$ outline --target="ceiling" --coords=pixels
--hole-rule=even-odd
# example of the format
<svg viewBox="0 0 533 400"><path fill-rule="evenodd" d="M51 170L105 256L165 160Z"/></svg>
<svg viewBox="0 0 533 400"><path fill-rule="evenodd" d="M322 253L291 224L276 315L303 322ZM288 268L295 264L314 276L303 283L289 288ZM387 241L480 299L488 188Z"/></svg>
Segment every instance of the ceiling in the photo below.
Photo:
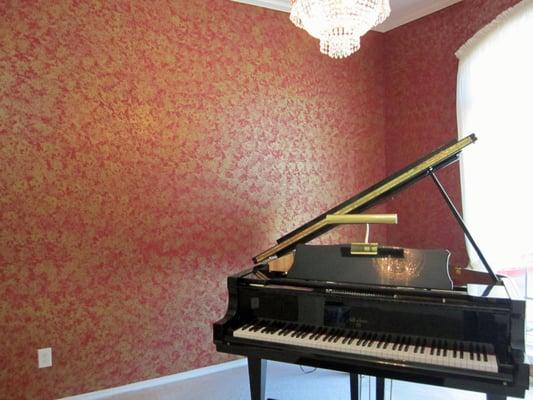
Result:
<svg viewBox="0 0 533 400"><path fill-rule="evenodd" d="M391 8L391 14L387 20L373 29L380 32L385 32L434 12L458 2L462 0L390 0ZM290 0L231 0L233 1L272 9L286 12L290 12Z"/></svg>

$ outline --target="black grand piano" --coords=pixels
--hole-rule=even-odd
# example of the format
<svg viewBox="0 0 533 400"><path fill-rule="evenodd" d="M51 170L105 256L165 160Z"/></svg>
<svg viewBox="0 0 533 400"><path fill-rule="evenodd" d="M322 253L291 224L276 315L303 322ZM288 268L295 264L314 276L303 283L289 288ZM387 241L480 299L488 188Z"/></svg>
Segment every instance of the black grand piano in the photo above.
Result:
<svg viewBox="0 0 533 400"><path fill-rule="evenodd" d="M358 399L359 374L376 376L376 397L381 400L384 396L384 379L389 378L487 393L487 399L504 399L508 396L523 397L529 385L529 367L524 360L524 332L525 302L515 297L507 279L494 273L471 236L437 176L435 172L458 160L461 150L476 140L474 134L442 147L279 239L276 245L254 257L255 266L228 279L229 303L225 317L214 324L214 342L218 351L247 357L252 400L264 400L267 359L348 372L350 376L351 400ZM431 177L484 264L488 272L462 270L463 282L452 282L448 268L448 252L444 250L422 250L380 246L367 254L353 253L348 245L325 246L307 245L308 241L335 227L335 223L327 223L328 217L360 214L388 196L426 176Z"/></svg>

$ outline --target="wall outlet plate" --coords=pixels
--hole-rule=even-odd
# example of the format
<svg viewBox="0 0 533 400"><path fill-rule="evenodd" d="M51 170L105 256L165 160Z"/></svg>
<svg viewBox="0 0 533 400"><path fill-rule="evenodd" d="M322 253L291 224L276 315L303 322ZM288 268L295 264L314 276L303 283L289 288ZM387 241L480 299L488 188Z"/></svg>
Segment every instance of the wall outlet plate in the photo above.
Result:
<svg viewBox="0 0 533 400"><path fill-rule="evenodd" d="M38 349L38 367L41 368L51 367L52 365L52 349L50 348L41 348L43 349Z"/></svg>

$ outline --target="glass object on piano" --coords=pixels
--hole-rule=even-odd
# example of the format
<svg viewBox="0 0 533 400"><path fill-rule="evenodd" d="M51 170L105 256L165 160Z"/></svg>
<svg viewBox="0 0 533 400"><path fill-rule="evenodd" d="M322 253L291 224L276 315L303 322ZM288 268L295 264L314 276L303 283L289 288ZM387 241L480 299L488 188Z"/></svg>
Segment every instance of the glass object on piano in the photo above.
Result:
<svg viewBox="0 0 533 400"><path fill-rule="evenodd" d="M384 257L376 258L375 264L382 283L393 281L401 283L405 286L411 286L411 284L420 274L425 263L425 253L420 251L413 251L410 249L404 249L403 258L391 257Z"/></svg>

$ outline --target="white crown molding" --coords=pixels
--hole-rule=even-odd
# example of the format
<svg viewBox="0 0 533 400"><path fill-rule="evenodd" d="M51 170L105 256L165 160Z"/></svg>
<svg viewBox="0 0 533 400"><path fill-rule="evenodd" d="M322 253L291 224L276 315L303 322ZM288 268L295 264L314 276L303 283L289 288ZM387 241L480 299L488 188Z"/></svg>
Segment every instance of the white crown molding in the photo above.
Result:
<svg viewBox="0 0 533 400"><path fill-rule="evenodd" d="M383 33L410 22L423 17L444 8L461 1L462 0L425 0L419 1L409 7L404 6L399 12L395 3L393 2L396 0L391 0L392 6L391 16L381 24L372 29ZM232 0L232 1L271 9L286 12L290 12L290 0Z"/></svg>
<svg viewBox="0 0 533 400"><path fill-rule="evenodd" d="M433 0L431 1L426 1L416 4L416 6L408 8L399 12L392 11L390 17L381 24L372 29L383 33L433 13L461 1L462 0Z"/></svg>
<svg viewBox="0 0 533 400"><path fill-rule="evenodd" d="M257 6L285 12L290 12L290 0L232 0L232 1L245 4L253 5Z"/></svg>

